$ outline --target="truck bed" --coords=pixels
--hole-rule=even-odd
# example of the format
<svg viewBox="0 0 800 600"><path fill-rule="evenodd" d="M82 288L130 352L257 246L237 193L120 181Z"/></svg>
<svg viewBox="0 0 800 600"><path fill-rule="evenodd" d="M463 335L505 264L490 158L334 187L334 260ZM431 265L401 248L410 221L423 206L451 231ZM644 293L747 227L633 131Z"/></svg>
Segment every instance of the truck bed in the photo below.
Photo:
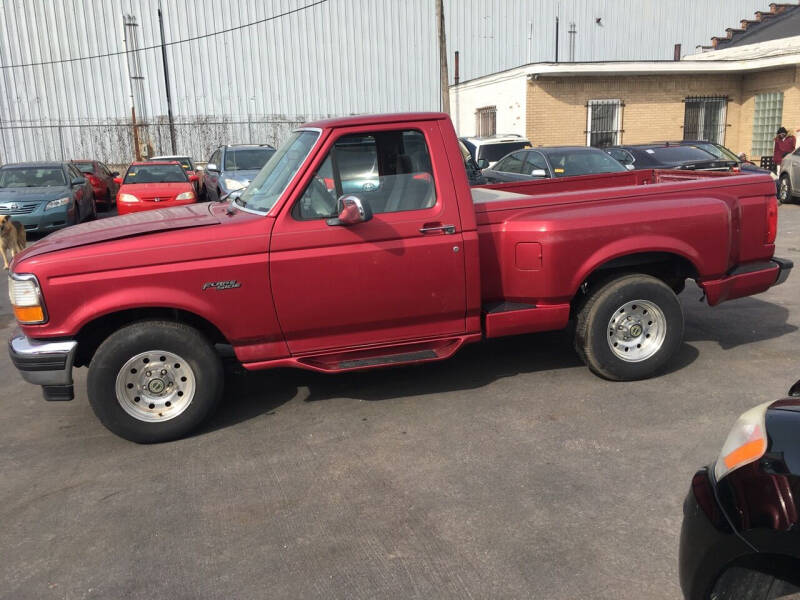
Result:
<svg viewBox="0 0 800 600"><path fill-rule="evenodd" d="M668 255L682 262L688 272L699 274L698 283L724 278L737 265L769 260L775 247L765 242L769 197L776 195L773 182L767 175L645 170L620 173L497 184L471 188L480 248L482 297L485 303L508 302L524 303L535 307L560 306L564 317L570 301L589 274L623 256L649 254L656 260Z"/></svg>

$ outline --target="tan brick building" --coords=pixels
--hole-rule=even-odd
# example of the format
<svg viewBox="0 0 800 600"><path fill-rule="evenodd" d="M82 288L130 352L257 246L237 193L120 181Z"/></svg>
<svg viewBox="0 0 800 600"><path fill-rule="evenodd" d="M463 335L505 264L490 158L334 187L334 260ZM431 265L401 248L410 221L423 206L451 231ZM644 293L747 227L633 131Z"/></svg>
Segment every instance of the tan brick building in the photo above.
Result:
<svg viewBox="0 0 800 600"><path fill-rule="evenodd" d="M800 128L800 36L694 55L679 61L648 62L534 64L459 84L451 89L451 107L455 124L460 135L490 134L493 123L496 133L515 133L526 136L535 145L602 145L610 143L643 143L660 140L711 139L752 157L771 153L773 136L781 124L793 131Z"/></svg>

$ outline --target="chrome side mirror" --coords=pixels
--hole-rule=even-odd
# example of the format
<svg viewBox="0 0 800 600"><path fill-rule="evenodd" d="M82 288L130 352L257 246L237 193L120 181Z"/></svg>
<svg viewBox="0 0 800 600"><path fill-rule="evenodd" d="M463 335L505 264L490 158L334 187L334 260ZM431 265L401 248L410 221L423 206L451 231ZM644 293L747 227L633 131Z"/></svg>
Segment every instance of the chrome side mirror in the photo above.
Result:
<svg viewBox="0 0 800 600"><path fill-rule="evenodd" d="M546 171L543 169L535 169L531 171L531 176L535 177L544 178L548 176Z"/></svg>
<svg viewBox="0 0 800 600"><path fill-rule="evenodd" d="M337 202L338 210L338 217L327 219L326 223L331 226L348 226L369 221L373 216L372 209L367 201L353 195L342 195Z"/></svg>

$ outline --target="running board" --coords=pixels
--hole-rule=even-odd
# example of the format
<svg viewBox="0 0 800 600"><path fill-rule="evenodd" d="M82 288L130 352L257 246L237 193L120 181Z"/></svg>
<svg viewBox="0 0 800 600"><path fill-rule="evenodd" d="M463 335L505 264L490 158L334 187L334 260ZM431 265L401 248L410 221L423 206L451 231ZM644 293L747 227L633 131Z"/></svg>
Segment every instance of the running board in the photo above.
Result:
<svg viewBox="0 0 800 600"><path fill-rule="evenodd" d="M397 366L443 360L450 357L465 344L478 341L483 337L479 333L431 340L401 343L360 349L331 351L327 353L244 364L245 369L251 370L282 367L293 367L328 373L352 371L380 367Z"/></svg>
<svg viewBox="0 0 800 600"><path fill-rule="evenodd" d="M363 367L367 367L415 362L426 360L432 360L438 357L436 353L432 350L424 350L420 351L384 356L378 356L370 358L345 360L338 363L338 367L342 370Z"/></svg>

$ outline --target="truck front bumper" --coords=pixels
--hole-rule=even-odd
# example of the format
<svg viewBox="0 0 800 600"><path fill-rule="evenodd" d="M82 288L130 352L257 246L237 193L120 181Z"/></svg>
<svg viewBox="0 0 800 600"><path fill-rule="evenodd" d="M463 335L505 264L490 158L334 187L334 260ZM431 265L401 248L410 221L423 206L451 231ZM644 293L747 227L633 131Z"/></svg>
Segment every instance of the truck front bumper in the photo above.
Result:
<svg viewBox="0 0 800 600"><path fill-rule="evenodd" d="M17 332L9 342L9 354L12 361L24 379L28 382L42 386L45 400L70 400L74 399L72 372L72 368L78 341L70 340L44 341L31 339Z"/></svg>
<svg viewBox="0 0 800 600"><path fill-rule="evenodd" d="M791 260L774 257L767 261L743 264L731 270L724 278L699 282L707 297L708 305L713 306L724 301L764 292L771 287L783 283L788 277L793 265Z"/></svg>

